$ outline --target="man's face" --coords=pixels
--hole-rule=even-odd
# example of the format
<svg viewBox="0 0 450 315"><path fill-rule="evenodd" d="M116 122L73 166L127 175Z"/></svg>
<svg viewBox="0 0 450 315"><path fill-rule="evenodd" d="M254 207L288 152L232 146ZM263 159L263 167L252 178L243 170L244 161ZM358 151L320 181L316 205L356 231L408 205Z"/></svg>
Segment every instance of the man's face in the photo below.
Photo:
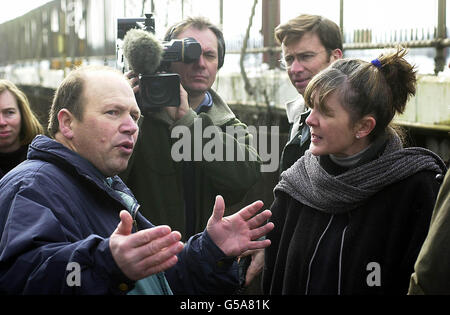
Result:
<svg viewBox="0 0 450 315"><path fill-rule="evenodd" d="M191 27L180 33L177 37L179 39L191 37L197 40L201 44L202 52L200 59L192 63L187 64L180 62L174 62L171 66L171 71L180 74L181 82L185 90L191 95L201 94L206 92L214 83L218 69L218 43L217 38L211 30L207 29L200 30Z"/></svg>
<svg viewBox="0 0 450 315"><path fill-rule="evenodd" d="M125 79L118 74L111 72L103 71L101 72L91 72L87 74L83 96L83 116L81 121L74 119L72 123L73 136L72 143L72 149L88 160L106 176L113 176L125 170L137 139L138 133L137 122L140 116L140 111L136 103L132 89Z"/></svg>
<svg viewBox="0 0 450 315"><path fill-rule="evenodd" d="M289 77L291 82L298 92L303 95L310 80L318 73L329 65L338 58L342 57L340 49L337 56L334 50L329 58L326 48L322 44L317 34L309 32L303 35L300 40L289 45L282 44L282 48L284 59Z"/></svg>

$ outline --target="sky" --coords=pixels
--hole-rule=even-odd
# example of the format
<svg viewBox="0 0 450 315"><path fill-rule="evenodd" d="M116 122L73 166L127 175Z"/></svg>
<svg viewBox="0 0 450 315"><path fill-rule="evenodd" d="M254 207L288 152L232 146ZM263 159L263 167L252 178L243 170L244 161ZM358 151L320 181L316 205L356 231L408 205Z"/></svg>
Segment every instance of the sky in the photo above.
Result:
<svg viewBox="0 0 450 315"><path fill-rule="evenodd" d="M50 1L51 0L17 0L13 1L7 0L2 0L0 1L2 9L0 11L0 24L14 18L22 15Z"/></svg>

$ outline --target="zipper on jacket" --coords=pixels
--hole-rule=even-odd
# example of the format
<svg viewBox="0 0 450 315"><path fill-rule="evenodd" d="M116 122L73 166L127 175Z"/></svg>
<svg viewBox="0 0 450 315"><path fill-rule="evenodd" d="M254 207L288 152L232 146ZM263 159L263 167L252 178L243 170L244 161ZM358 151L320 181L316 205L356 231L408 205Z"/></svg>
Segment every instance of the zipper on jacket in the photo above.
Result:
<svg viewBox="0 0 450 315"><path fill-rule="evenodd" d="M163 272L159 272L161 273L156 274L156 276L158 280L160 285L163 292L163 295L171 295L166 285L165 276Z"/></svg>
<svg viewBox="0 0 450 315"><path fill-rule="evenodd" d="M133 225L135 229L136 233L137 232L139 231L136 219L136 217L140 207L140 205L136 203L134 207L133 205L133 209L131 213L131 214L133 221Z"/></svg>
<svg viewBox="0 0 450 315"><path fill-rule="evenodd" d="M338 295L341 295L341 280L342 262L342 254L344 242L346 232L348 225L344 228L341 239L340 253L339 256L339 268L338 285Z"/></svg>
<svg viewBox="0 0 450 315"><path fill-rule="evenodd" d="M317 243L313 254L310 261L308 269L308 273L306 286L305 295L309 294L308 293L310 277L311 270L312 264L318 249L321 241L324 236L329 228L334 217L334 215L332 215L329 221L327 226L320 237Z"/></svg>

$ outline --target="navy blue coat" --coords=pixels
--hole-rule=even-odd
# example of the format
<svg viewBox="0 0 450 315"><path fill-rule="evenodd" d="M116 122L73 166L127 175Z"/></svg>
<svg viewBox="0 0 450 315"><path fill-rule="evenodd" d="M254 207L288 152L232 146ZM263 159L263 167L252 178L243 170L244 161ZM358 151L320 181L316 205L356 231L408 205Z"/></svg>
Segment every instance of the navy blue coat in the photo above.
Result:
<svg viewBox="0 0 450 315"><path fill-rule="evenodd" d="M126 209L126 205L115 189L133 195L117 176L113 178L112 188L106 184L105 177L88 161L59 143L44 136L37 136L30 146L28 158L0 180L0 293L17 294L123 294L132 289L135 283L127 278L117 266L111 254L109 246L109 237L120 222L119 211ZM194 294L216 294L232 293L238 285L238 270L236 260L227 260L222 251L215 245L205 231L192 238L178 256L179 260L176 266L165 272L173 293ZM70 262L77 262L81 268L81 286L69 286L66 279L73 270L67 267ZM136 221L139 229L145 229L154 226L137 212Z"/></svg>

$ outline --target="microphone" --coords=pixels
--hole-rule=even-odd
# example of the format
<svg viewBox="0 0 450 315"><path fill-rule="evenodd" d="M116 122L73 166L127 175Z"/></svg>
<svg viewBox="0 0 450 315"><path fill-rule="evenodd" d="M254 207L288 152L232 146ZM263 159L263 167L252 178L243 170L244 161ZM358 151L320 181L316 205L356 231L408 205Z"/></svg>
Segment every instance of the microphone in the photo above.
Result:
<svg viewBox="0 0 450 315"><path fill-rule="evenodd" d="M163 58L164 49L162 45L151 32L139 29L131 29L125 34L123 45L123 53L127 60L131 69L137 74L154 74L158 68Z"/></svg>

